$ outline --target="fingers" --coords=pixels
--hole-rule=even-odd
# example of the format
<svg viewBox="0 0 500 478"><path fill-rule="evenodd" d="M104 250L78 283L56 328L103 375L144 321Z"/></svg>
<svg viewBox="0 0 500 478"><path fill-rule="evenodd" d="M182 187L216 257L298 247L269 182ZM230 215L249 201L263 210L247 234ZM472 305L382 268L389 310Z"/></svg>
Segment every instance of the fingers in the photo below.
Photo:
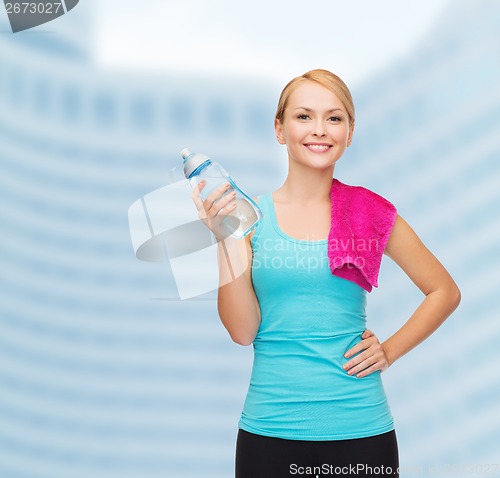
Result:
<svg viewBox="0 0 500 478"><path fill-rule="evenodd" d="M232 202L236 196L236 191L230 191L231 185L227 182L222 184L208 194L204 201L200 193L206 185L206 181L202 179L193 189L192 194L192 198L198 210L198 217L213 231L216 236L223 235L223 230L221 230L222 218L220 217L228 214L236 207L236 202Z"/></svg>
<svg viewBox="0 0 500 478"><path fill-rule="evenodd" d="M376 335L371 331L368 329L367 329L363 332L362 337L363 339L367 338L371 336L372 336Z"/></svg>
<svg viewBox="0 0 500 478"><path fill-rule="evenodd" d="M377 370L384 371L388 366L385 355L382 350L377 347L373 347L345 364L342 368L347 371L348 375L356 375L357 378L361 378Z"/></svg>
<svg viewBox="0 0 500 478"><path fill-rule="evenodd" d="M232 202L236 196L236 191L232 191L216 201L210 209L210 214L214 214L217 215L227 213L236 206L236 202Z"/></svg>
<svg viewBox="0 0 500 478"><path fill-rule="evenodd" d="M202 180L193 189L192 193L192 197L198 209L203 207L208 214L210 210L214 207L215 203L218 203L222 196L226 197L225 194L231 187L230 183L224 183L215 189L202 201L201 194L201 190L206 186L206 181ZM214 216L217 213L220 208L216 208Z"/></svg>
<svg viewBox="0 0 500 478"><path fill-rule="evenodd" d="M383 366L381 366L378 362L376 363L375 363L371 366L363 370L355 376L358 378L362 378L376 371L382 371L384 370Z"/></svg>
<svg viewBox="0 0 500 478"><path fill-rule="evenodd" d="M349 375L357 374L356 377L361 378L370 374L378 370L382 371L388 368L389 364L384 350L378 339L373 332L367 329L361 336L365 338L349 350L345 355L346 358L350 357L360 352L362 352L342 366L344 370L346 370Z"/></svg>
<svg viewBox="0 0 500 478"><path fill-rule="evenodd" d="M214 206L229 189L231 186L228 182L222 184L211 192L212 193L208 194L204 201L204 205L207 212L212 211L216 214L220 208L214 210Z"/></svg>
<svg viewBox="0 0 500 478"><path fill-rule="evenodd" d="M204 187L206 183L204 180L197 184L195 188L193 188L191 196L198 210L203 209L203 201L201 197L201 191Z"/></svg>
<svg viewBox="0 0 500 478"><path fill-rule="evenodd" d="M366 376L367 369L372 366L378 365L378 361L377 357L373 356L368 356L365 360L361 361L358 365L354 366L347 370L348 375L353 375L357 374L356 377L361 378L361 377L364 372Z"/></svg>
<svg viewBox="0 0 500 478"><path fill-rule="evenodd" d="M344 357L348 358L365 349L369 347L372 343L374 339L378 340L374 334L370 331L366 330L362 335L362 337L364 337L367 331L371 333L371 336L369 336L358 343L353 347L345 353Z"/></svg>

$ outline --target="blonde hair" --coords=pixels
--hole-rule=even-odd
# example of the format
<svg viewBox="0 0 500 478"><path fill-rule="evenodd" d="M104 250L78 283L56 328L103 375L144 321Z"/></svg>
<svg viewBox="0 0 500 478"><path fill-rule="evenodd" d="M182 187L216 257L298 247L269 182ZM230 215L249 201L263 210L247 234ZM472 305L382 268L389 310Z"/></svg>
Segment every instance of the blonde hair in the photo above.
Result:
<svg viewBox="0 0 500 478"><path fill-rule="evenodd" d="M280 123L283 123L284 115L290 96L297 87L307 81L313 81L323 86L335 94L345 108L349 117L349 124L352 130L355 122L355 111L352 96L347 86L340 77L327 70L321 69L314 69L303 74L291 80L284 88L280 96L275 117Z"/></svg>

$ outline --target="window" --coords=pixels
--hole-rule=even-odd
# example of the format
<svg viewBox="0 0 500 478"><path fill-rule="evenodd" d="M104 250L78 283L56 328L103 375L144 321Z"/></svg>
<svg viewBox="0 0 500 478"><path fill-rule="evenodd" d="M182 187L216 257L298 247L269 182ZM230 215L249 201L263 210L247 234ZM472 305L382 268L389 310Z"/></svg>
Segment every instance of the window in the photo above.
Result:
<svg viewBox="0 0 500 478"><path fill-rule="evenodd" d="M95 119L100 126L110 127L109 126L116 122L116 117L117 111L116 100L111 93L107 92L103 92L96 94L94 99L93 110Z"/></svg>
<svg viewBox="0 0 500 478"><path fill-rule="evenodd" d="M34 86L33 94L34 106L36 112L41 115L47 115L50 111L51 93L51 89L50 84L48 79L41 77L36 80Z"/></svg>
<svg viewBox="0 0 500 478"><path fill-rule="evenodd" d="M185 98L175 98L167 105L167 128L173 133L189 133L193 131L195 122L194 107L192 100Z"/></svg>
<svg viewBox="0 0 500 478"><path fill-rule="evenodd" d="M222 136L233 132L234 128L234 121L230 105L223 100L217 100L210 103L207 110L207 130L211 133Z"/></svg>
<svg viewBox="0 0 500 478"><path fill-rule="evenodd" d="M155 117L153 100L150 98L138 96L132 100L131 110L132 116L132 123L135 129L143 131L152 129L154 124L154 117Z"/></svg>
<svg viewBox="0 0 500 478"><path fill-rule="evenodd" d="M267 139L271 141L274 139L274 109L271 109L269 105L270 104L275 104L270 102L269 104L257 103L248 104L245 115L245 129L244 133L251 137L265 140Z"/></svg>
<svg viewBox="0 0 500 478"><path fill-rule="evenodd" d="M61 104L62 116L64 120L73 123L77 122L81 114L81 97L79 92L76 86L72 85L70 86L68 85L62 89L61 94Z"/></svg>

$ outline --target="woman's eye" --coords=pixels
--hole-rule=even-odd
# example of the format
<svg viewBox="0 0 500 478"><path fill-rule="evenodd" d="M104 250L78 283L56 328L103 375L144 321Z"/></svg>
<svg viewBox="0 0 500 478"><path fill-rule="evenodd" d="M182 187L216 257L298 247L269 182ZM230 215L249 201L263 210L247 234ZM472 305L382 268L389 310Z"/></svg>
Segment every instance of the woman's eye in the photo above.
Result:
<svg viewBox="0 0 500 478"><path fill-rule="evenodd" d="M341 118L339 117L333 116L335 117L331 117L330 120L337 122L335 121L341 121Z"/></svg>
<svg viewBox="0 0 500 478"><path fill-rule="evenodd" d="M304 120L309 118L310 117L306 114L300 114L296 117L299 119Z"/></svg>

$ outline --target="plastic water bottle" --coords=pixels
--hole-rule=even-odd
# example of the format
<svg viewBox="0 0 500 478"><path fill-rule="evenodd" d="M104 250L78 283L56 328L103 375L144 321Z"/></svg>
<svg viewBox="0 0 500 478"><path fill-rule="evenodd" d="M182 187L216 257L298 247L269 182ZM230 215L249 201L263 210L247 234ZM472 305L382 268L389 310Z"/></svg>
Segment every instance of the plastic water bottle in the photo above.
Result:
<svg viewBox="0 0 500 478"><path fill-rule="evenodd" d="M207 181L204 187L201 191L201 197L203 202L209 194L223 183L229 182L230 186L221 197L236 190L236 195L235 199L236 207L226 215L222 216L221 227L224 236L239 239L243 238L253 230L263 218L263 214L261 210L255 202L239 188L220 164L212 161L209 157L202 153L192 153L187 147L180 152L184 162L184 174L193 188L203 180Z"/></svg>

